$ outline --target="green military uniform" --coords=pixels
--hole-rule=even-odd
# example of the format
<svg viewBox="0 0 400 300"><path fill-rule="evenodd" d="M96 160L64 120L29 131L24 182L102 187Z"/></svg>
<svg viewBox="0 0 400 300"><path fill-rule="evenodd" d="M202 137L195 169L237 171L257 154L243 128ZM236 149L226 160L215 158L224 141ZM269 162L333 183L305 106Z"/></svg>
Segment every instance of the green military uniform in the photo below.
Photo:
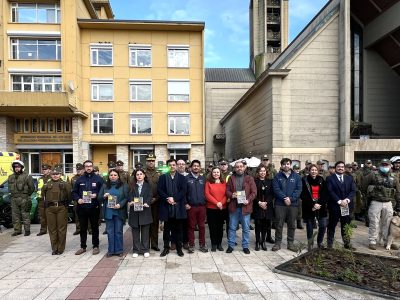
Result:
<svg viewBox="0 0 400 300"><path fill-rule="evenodd" d="M305 177L309 175L309 167L312 163L311 160L306 160L305 164L305 168L300 171L299 174L301 177Z"/></svg>
<svg viewBox="0 0 400 300"><path fill-rule="evenodd" d="M126 171L123 170L124 163L120 160L118 160L115 165L119 167L118 170L120 176L120 180L124 183L129 184L130 180L130 174Z"/></svg>
<svg viewBox="0 0 400 300"><path fill-rule="evenodd" d="M9 189L11 200L12 214L12 218L14 230L13 236L17 235L22 233L22 226L21 221L24 225L25 236L30 235L30 211L32 206L31 197L30 197L35 190L33 180L31 176L23 172L23 168L24 166L22 162L13 161L13 165L14 173L10 175L8 179ZM16 173L14 167L15 164L19 164L21 167L21 173Z"/></svg>
<svg viewBox="0 0 400 300"><path fill-rule="evenodd" d="M38 201L38 211L40 219L40 223L41 225L39 233L37 235L39 236L47 233L47 227L46 216L43 198L42 197L42 189L45 184L51 179L50 175L43 175L38 181L37 199ZM42 170L50 170L51 166L47 164L43 164L42 166Z"/></svg>
<svg viewBox="0 0 400 300"><path fill-rule="evenodd" d="M53 255L63 253L65 249L68 218L68 206L71 199L71 188L70 184L60 179L55 179L53 176L61 173L61 169L54 169L52 172L52 179L46 183L46 184L43 188L42 192L45 203L48 228Z"/></svg>
<svg viewBox="0 0 400 300"><path fill-rule="evenodd" d="M80 228L79 219L77 213L77 202L75 201L73 201L74 219L75 219L76 229L73 235L78 235L80 232ZM83 165L81 163L77 163L76 166L77 175L76 173L70 180L71 184L71 188L73 188L76 181L76 180L82 175L77 172L80 171L84 169ZM89 221L89 225L90 227L90 223Z"/></svg>
<svg viewBox="0 0 400 300"><path fill-rule="evenodd" d="M160 175L160 174L155 168L150 170L147 166L146 171L146 175L151 186L152 192L152 196L151 209L153 222L150 226L150 232L151 248L158 248L158 241L159 219L159 207L157 191L157 187ZM151 153L146 156L146 161L155 161L156 157L154 154Z"/></svg>

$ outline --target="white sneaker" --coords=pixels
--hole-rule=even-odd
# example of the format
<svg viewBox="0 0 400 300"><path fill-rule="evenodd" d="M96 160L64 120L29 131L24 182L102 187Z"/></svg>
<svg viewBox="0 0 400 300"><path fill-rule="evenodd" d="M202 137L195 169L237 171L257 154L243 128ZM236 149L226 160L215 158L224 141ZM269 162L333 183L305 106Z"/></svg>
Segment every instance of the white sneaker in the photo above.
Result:
<svg viewBox="0 0 400 300"><path fill-rule="evenodd" d="M138 253L133 253L132 256L133 258L137 258L138 257Z"/></svg>
<svg viewBox="0 0 400 300"><path fill-rule="evenodd" d="M147 258L151 255L147 252L145 254L144 252L144 257Z"/></svg>

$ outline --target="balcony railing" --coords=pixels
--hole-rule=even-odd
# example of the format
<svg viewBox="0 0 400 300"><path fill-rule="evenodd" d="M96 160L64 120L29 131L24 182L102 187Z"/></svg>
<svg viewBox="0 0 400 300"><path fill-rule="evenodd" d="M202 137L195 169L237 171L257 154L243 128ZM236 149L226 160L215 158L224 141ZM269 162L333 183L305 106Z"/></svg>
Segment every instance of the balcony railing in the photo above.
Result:
<svg viewBox="0 0 400 300"><path fill-rule="evenodd" d="M267 5L270 7L274 6L279 7L280 5L280 0L268 0Z"/></svg>
<svg viewBox="0 0 400 300"><path fill-rule="evenodd" d="M269 13L271 14L267 14L267 22L270 23L280 23L280 21L281 19L279 14L273 14Z"/></svg>
<svg viewBox="0 0 400 300"><path fill-rule="evenodd" d="M267 36L268 39L271 40L279 40L281 36L280 32L268 31Z"/></svg>
<svg viewBox="0 0 400 300"><path fill-rule="evenodd" d="M268 48L267 46L267 53L279 53L281 52L281 48L279 47L273 47L269 46Z"/></svg>

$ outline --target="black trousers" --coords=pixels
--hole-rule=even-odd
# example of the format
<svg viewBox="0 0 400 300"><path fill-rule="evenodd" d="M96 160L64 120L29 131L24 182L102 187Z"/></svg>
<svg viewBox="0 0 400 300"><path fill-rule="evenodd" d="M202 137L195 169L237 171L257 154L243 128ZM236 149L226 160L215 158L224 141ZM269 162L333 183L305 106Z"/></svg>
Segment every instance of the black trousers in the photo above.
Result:
<svg viewBox="0 0 400 300"><path fill-rule="evenodd" d="M206 212L207 216L207 220L209 229L209 233L212 246L213 245L219 245L222 243L223 233L223 226L226 213L226 209L221 210L219 209L213 209L207 208Z"/></svg>
<svg viewBox="0 0 400 300"><path fill-rule="evenodd" d="M350 243L350 239L346 238L345 231L345 226L346 224L350 224L351 220L351 216L341 216L340 213L336 213L330 212L329 215L329 220L327 228L327 244L329 245L333 245L334 237L335 233L335 229L340 219L341 227L341 234L343 241L345 245Z"/></svg>
<svg viewBox="0 0 400 300"><path fill-rule="evenodd" d="M99 219L100 211L99 207L89 208L79 207L79 203L78 205L77 213L79 218L80 228L80 232L81 248L87 249L87 237L88 223L90 223L92 230L92 243L93 247L99 247Z"/></svg>
<svg viewBox="0 0 400 300"><path fill-rule="evenodd" d="M256 242L261 243L265 242L266 238L267 233L269 238L270 236L271 238L271 234L272 220L268 219L255 219L255 234Z"/></svg>
<svg viewBox="0 0 400 300"><path fill-rule="evenodd" d="M171 218L166 221L164 221L164 227L163 236L164 248L169 249L170 245L169 245L171 240L172 241L176 244L176 248L177 250L182 248L182 231L183 223L184 219L181 219Z"/></svg>

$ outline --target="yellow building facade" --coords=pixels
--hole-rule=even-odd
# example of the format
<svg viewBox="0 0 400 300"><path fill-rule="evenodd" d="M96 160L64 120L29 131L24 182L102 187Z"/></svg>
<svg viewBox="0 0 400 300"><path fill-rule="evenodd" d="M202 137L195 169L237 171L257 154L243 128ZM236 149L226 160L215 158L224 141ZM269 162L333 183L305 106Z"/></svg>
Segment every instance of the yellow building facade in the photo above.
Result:
<svg viewBox="0 0 400 300"><path fill-rule="evenodd" d="M75 163L90 159L103 171L107 171L107 162L121 160L125 163L125 169L131 171L137 162L144 162L147 153L155 153L159 164L169 158L198 159L204 162L204 64L203 60L204 22L137 21L113 19L112 9L108 1L55 1L1 1L0 13L2 21L0 37L3 42L0 50L0 145L5 145L1 150L19 152L27 165L27 170L32 173L40 172L40 163L63 163L66 173L72 173Z"/></svg>

